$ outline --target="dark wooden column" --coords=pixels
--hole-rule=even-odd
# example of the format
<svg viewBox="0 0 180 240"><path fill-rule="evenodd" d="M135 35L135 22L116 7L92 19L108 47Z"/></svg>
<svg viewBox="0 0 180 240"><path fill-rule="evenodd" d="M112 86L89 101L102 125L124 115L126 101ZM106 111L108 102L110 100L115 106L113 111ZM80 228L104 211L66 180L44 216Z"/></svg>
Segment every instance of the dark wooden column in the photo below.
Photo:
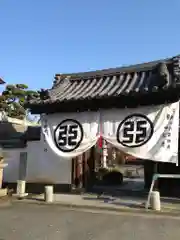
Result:
<svg viewBox="0 0 180 240"><path fill-rule="evenodd" d="M90 149L90 153L89 156L87 160L87 166L88 170L87 181L87 189L89 189L93 186L95 178L95 147L93 147Z"/></svg>
<svg viewBox="0 0 180 240"><path fill-rule="evenodd" d="M153 166L153 161L148 160L144 160L144 175L145 187L144 185L145 189L149 190L148 189L150 188L152 180L153 173L154 169L153 170L154 164Z"/></svg>
<svg viewBox="0 0 180 240"><path fill-rule="evenodd" d="M78 156L78 179L79 179L78 183L78 187L79 189L83 188L83 155L79 155L81 156Z"/></svg>
<svg viewBox="0 0 180 240"><path fill-rule="evenodd" d="M71 172L71 188L72 190L75 189L75 177L76 173L75 164L76 159L74 158L72 158L72 162L70 163L72 163Z"/></svg>
<svg viewBox="0 0 180 240"><path fill-rule="evenodd" d="M86 189L87 185L88 170L87 159L88 159L89 151L84 153L83 154L82 159L83 157L82 161L83 175L82 173L83 188Z"/></svg>
<svg viewBox="0 0 180 240"><path fill-rule="evenodd" d="M72 189L79 189L83 188L83 189L87 190L92 183L94 179L95 165L95 149L94 147L88 151L77 157L72 159L72 182Z"/></svg>
<svg viewBox="0 0 180 240"><path fill-rule="evenodd" d="M73 157L72 164L72 185L73 189L77 189L82 188L83 184L83 180L82 178L83 172L82 165L83 167L82 160L82 155L79 156L74 158Z"/></svg>

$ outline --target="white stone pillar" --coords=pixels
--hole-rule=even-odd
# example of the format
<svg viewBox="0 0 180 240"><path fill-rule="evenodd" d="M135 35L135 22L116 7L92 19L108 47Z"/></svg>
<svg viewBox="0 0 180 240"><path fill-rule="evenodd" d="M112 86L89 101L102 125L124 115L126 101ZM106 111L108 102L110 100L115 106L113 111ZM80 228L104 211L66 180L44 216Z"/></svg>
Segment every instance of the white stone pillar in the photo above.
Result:
<svg viewBox="0 0 180 240"><path fill-rule="evenodd" d="M20 152L19 165L19 179L17 181L16 194L14 194L16 197L21 198L25 197L29 194L27 193L26 192L26 179L25 181L26 177L27 163L27 152Z"/></svg>
<svg viewBox="0 0 180 240"><path fill-rule="evenodd" d="M50 203L52 203L54 199L54 197L53 194L54 196L53 191L53 186L45 186L45 202Z"/></svg>
<svg viewBox="0 0 180 240"><path fill-rule="evenodd" d="M8 195L7 194L7 188L2 189L3 174L3 170L8 164L7 163L3 163L2 159L0 165L0 197Z"/></svg>
<svg viewBox="0 0 180 240"><path fill-rule="evenodd" d="M6 163L0 162L0 188L2 188L3 174L3 169L7 166L9 165Z"/></svg>
<svg viewBox="0 0 180 240"><path fill-rule="evenodd" d="M150 200L150 206L152 210L160 211L161 209L160 194L158 191L154 191L151 193Z"/></svg>
<svg viewBox="0 0 180 240"><path fill-rule="evenodd" d="M17 195L22 196L26 193L25 192L26 182L23 180L17 180L17 186L16 191Z"/></svg>

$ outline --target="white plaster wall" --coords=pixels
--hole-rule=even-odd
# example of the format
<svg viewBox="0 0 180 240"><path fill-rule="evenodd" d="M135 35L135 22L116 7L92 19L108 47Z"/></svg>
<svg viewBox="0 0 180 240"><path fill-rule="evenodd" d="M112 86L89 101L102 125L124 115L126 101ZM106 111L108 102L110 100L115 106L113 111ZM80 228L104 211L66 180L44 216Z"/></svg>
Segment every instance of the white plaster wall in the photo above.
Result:
<svg viewBox="0 0 180 240"><path fill-rule="evenodd" d="M27 152L28 152L27 179L28 182L43 182L56 183L71 184L71 160L69 159L63 159L56 155L48 146L42 139L41 141L37 142L38 141L30 142L28 143ZM44 149L48 149L45 152Z"/></svg>
<svg viewBox="0 0 180 240"><path fill-rule="evenodd" d="M71 160L63 159L58 157L48 146L42 139L41 141L37 141L29 142L26 149L7 150L2 152L5 157L5 162L9 164L4 170L4 176L3 178L5 182L15 182L18 180L19 172L19 159L20 151L27 151L28 155L27 164L27 173L26 178L27 182L40 182L44 183L49 182L47 183L71 184ZM45 147L47 150L47 152L44 151Z"/></svg>
<svg viewBox="0 0 180 240"><path fill-rule="evenodd" d="M21 149L17 149L13 150L4 150L3 153L4 158L6 163L8 163L8 166L4 168L3 175L3 180L7 182L16 182L18 178L19 174L19 157Z"/></svg>

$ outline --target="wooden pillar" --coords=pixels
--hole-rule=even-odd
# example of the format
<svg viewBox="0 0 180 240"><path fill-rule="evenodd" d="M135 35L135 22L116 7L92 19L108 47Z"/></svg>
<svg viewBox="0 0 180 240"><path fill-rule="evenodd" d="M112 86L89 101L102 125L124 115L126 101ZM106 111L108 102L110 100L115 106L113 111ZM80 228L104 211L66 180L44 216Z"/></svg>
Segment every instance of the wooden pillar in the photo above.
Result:
<svg viewBox="0 0 180 240"><path fill-rule="evenodd" d="M78 157L76 157L75 160L75 187L78 188L79 182L79 166Z"/></svg>
<svg viewBox="0 0 180 240"><path fill-rule="evenodd" d="M95 173L95 147L93 147L90 149L90 153L89 156L87 160L88 173L87 186L88 189L92 187L94 183Z"/></svg>
<svg viewBox="0 0 180 240"><path fill-rule="evenodd" d="M87 163L86 159L87 157L87 153L83 153L82 160L82 166L83 172L82 176L83 188L86 188L87 176Z"/></svg>
<svg viewBox="0 0 180 240"><path fill-rule="evenodd" d="M153 161L148 160L144 160L144 178L145 184L144 188L147 189L149 189L151 185L153 173L154 172L153 167Z"/></svg>
<svg viewBox="0 0 180 240"><path fill-rule="evenodd" d="M82 155L79 156L75 158L74 159L74 180L73 185L74 183L75 188L82 188L83 184L82 179L83 171L82 164L83 166L82 161Z"/></svg>
<svg viewBox="0 0 180 240"><path fill-rule="evenodd" d="M87 152L82 154L82 155L72 159L72 189L81 188L87 188L88 183L89 173L88 159L89 151Z"/></svg>
<svg viewBox="0 0 180 240"><path fill-rule="evenodd" d="M74 158L72 158L72 162L70 163L72 163L71 172L71 186L72 184L71 189L75 189L75 173L76 175L75 168L75 163L76 159Z"/></svg>
<svg viewBox="0 0 180 240"><path fill-rule="evenodd" d="M91 154L91 150L88 150L85 154L84 152L83 159L83 188L86 190L88 190L88 187L90 175L90 169L88 163L88 162L92 160L90 160Z"/></svg>
<svg viewBox="0 0 180 240"><path fill-rule="evenodd" d="M72 159L72 189L76 189L78 185L78 168L77 161L77 157L76 157Z"/></svg>
<svg viewBox="0 0 180 240"><path fill-rule="evenodd" d="M72 189L79 188L89 189L88 188L90 184L91 186L91 184L94 179L95 165L95 147L94 147L88 151L77 157L72 159L72 171L71 175Z"/></svg>
<svg viewBox="0 0 180 240"><path fill-rule="evenodd" d="M79 184L78 188L81 188L79 189L83 188L83 154L79 156L78 159L78 170L79 174L78 179L79 177Z"/></svg>

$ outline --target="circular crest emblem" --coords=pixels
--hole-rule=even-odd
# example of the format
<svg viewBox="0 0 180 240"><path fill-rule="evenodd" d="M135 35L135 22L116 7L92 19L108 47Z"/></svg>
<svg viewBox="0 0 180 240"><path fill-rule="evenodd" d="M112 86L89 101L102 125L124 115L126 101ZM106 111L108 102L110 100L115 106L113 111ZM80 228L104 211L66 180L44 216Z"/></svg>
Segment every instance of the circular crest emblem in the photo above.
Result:
<svg viewBox="0 0 180 240"><path fill-rule="evenodd" d="M83 128L81 124L77 121L73 119L65 119L67 120L63 120L56 128L54 132L54 141L58 149L62 151L63 152L70 152L78 148L83 139Z"/></svg>
<svg viewBox="0 0 180 240"><path fill-rule="evenodd" d="M150 119L146 116L141 114L132 114L128 116L119 124L117 131L117 136L116 134L117 140L118 142L123 145L123 146L132 148L139 147L147 143L151 138L153 134L154 130L153 124Z"/></svg>

